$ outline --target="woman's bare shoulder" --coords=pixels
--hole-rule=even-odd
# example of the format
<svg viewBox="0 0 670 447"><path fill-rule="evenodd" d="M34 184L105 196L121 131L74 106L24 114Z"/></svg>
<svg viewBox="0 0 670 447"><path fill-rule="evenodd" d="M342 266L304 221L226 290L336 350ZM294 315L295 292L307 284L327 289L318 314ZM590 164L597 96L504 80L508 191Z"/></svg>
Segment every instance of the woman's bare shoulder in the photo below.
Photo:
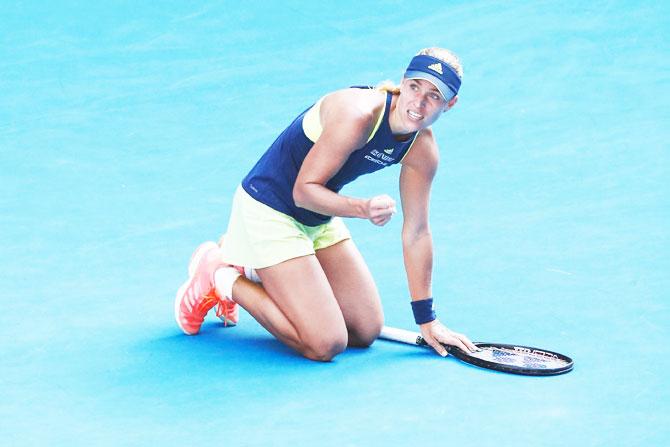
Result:
<svg viewBox="0 0 670 447"><path fill-rule="evenodd" d="M329 116L336 116L339 118L343 116L349 116L353 117L375 119L384 108L386 95L385 93L376 89L368 89L348 88L335 91L324 97L321 107L321 113L322 121Z"/></svg>

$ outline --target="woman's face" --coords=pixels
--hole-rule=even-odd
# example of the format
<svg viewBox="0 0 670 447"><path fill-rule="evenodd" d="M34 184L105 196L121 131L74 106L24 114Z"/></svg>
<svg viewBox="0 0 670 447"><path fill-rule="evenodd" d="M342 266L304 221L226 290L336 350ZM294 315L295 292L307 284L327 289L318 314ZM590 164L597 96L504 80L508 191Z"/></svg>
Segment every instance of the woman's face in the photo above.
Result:
<svg viewBox="0 0 670 447"><path fill-rule="evenodd" d="M429 126L437 120L442 113L454 105L456 101L456 96L447 102L436 87L428 81L420 79L403 79L401 85L400 94L396 108L400 123L403 133L415 132Z"/></svg>

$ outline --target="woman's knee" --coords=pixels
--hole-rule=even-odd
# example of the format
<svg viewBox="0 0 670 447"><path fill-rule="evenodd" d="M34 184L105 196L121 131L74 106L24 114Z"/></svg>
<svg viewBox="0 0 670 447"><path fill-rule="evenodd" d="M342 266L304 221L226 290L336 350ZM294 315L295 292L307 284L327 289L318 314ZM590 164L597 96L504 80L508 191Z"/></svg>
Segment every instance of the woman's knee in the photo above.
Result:
<svg viewBox="0 0 670 447"><path fill-rule="evenodd" d="M349 328L349 346L358 347L369 347L379 336L383 326L383 318L379 318Z"/></svg>
<svg viewBox="0 0 670 447"><path fill-rule="evenodd" d="M346 331L341 331L337 333L322 334L312 337L304 342L302 353L305 357L314 360L327 362L332 360L337 355L346 349L348 342L348 337Z"/></svg>

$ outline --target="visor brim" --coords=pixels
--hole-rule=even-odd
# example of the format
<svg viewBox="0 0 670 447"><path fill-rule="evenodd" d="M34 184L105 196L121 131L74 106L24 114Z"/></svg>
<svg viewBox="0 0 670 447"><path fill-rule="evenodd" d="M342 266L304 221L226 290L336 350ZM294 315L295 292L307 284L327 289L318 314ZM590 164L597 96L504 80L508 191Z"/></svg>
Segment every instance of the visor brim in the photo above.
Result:
<svg viewBox="0 0 670 447"><path fill-rule="evenodd" d="M408 79L421 79L429 82L435 86L441 94L446 101L448 101L455 97L457 93L455 89L444 83L441 79L426 72L418 71L410 70L412 71L406 71L404 77Z"/></svg>

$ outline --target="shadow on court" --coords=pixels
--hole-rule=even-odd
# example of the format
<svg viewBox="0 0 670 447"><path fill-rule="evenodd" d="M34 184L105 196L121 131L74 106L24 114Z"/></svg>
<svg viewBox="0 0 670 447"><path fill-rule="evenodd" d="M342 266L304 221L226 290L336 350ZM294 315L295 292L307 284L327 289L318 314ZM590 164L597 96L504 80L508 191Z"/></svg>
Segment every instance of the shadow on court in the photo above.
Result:
<svg viewBox="0 0 670 447"><path fill-rule="evenodd" d="M244 368L246 373L265 375L273 372L282 373L297 370L318 370L328 365L367 363L366 358L384 359L388 361L400 361L404 358L410 360L419 357L434 355L429 351L417 348L406 347L383 341L377 341L371 348L360 348L350 347L331 362L325 363L308 360L289 348L261 329L251 330L240 327L225 327L219 323L205 323L197 336L184 335L176 329L171 333L144 340L133 345L132 351L140 356L145 355L147 359L165 364L181 363L187 367L196 366L208 368L221 366L223 368Z"/></svg>

